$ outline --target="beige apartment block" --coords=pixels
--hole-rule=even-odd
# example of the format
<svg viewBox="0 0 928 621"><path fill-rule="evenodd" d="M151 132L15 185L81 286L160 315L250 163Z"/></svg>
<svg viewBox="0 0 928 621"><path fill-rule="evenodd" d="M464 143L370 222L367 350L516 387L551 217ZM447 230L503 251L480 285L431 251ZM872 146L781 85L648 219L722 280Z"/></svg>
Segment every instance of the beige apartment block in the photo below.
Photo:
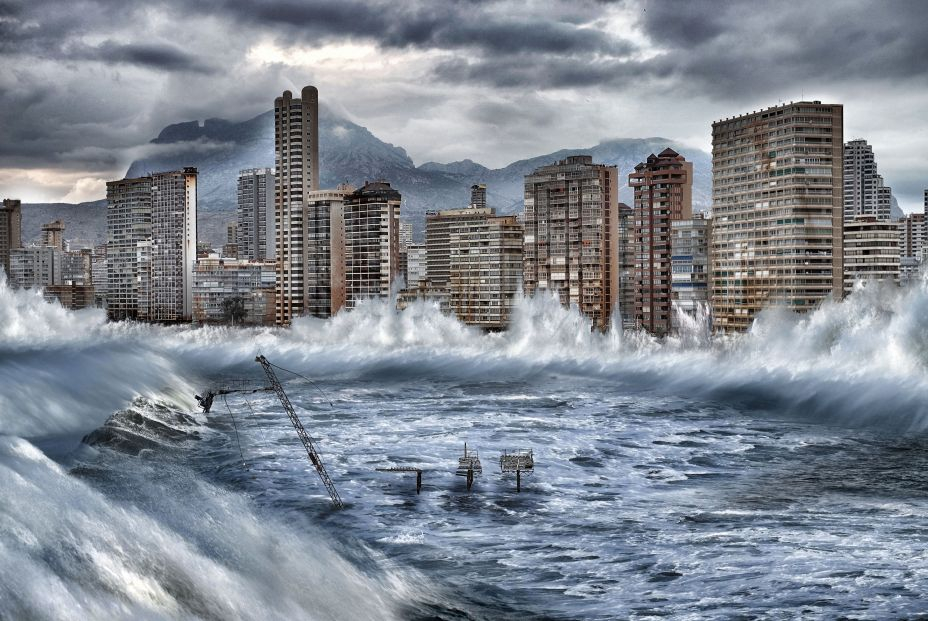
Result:
<svg viewBox="0 0 928 621"><path fill-rule="evenodd" d="M46 246L54 247L63 251L66 250L64 237L65 225L60 219L49 223L43 224L41 232L41 245Z"/></svg>
<svg viewBox="0 0 928 621"><path fill-rule="evenodd" d="M713 220L711 234L711 301L715 329L738 332L749 328L759 310L778 304L794 311L811 311L827 298L843 296L843 106L813 101L785 104L713 123Z"/></svg>
<svg viewBox="0 0 928 621"><path fill-rule="evenodd" d="M616 167L594 164L591 156L577 155L540 168L525 177L524 210L524 250L523 261L524 291L528 295L547 290L556 292L563 305L574 305L601 330L609 326L618 289L618 171Z"/></svg>
<svg viewBox="0 0 928 621"><path fill-rule="evenodd" d="M450 308L463 323L490 329L503 329L508 325L513 305L522 284L522 262L523 240L522 227L515 215L514 216L488 217L481 220L466 220L452 226L450 233L450 276L448 289L450 293Z"/></svg>
<svg viewBox="0 0 928 621"><path fill-rule="evenodd" d="M434 289L447 290L449 285L451 268L451 229L463 224L484 222L488 217L494 216L494 210L484 207L469 207L467 208L426 212L426 229L425 233L426 249L427 278L429 282L429 286Z"/></svg>

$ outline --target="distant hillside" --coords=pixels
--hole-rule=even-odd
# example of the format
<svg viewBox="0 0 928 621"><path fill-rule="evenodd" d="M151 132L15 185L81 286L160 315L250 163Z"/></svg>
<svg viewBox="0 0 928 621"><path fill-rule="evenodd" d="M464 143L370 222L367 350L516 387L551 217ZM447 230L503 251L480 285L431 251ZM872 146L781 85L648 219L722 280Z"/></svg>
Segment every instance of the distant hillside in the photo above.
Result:
<svg viewBox="0 0 928 621"><path fill-rule="evenodd" d="M65 223L65 238L72 241L72 247L91 246L104 242L106 237L105 227L106 223L106 199L78 204L58 203L35 203L22 205L22 231L24 243L27 244L40 239L42 225L58 219Z"/></svg>
<svg viewBox="0 0 928 621"><path fill-rule="evenodd" d="M650 154L671 146L694 162L694 207L701 210L709 206L711 193L711 163L708 153L683 147L669 139L658 138L610 140L589 148L566 149L553 153L515 162L503 168L492 170L470 160L443 164L431 162L416 167L404 149L381 141L367 129L340 117L323 107L320 111L320 170L322 187L333 187L344 180L359 186L366 180L385 178L404 195L403 217L413 222L417 235L421 235L426 210L461 207L468 203L470 185L481 182L488 184L488 204L503 213L513 213L521 210L523 176L537 167L574 154L591 154L596 162L618 165L621 180L625 181L632 168ZM132 163L126 175L131 176L195 165L200 173L198 188L200 237L218 244L224 241L226 221L234 218L237 172L244 168L273 166L273 112L268 112L240 124L218 119L180 123L166 127L152 143L159 146L158 154ZM619 194L622 201L631 202L631 194L625 187Z"/></svg>

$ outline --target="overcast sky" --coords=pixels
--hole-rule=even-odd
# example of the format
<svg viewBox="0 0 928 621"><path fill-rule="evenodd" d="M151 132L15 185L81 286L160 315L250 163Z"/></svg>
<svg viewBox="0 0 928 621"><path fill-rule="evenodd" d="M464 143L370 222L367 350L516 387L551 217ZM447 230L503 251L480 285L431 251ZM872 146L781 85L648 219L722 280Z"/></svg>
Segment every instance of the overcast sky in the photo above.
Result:
<svg viewBox="0 0 928 621"><path fill-rule="evenodd" d="M120 178L131 160L145 153L145 145L168 123L211 117L244 120L270 109L277 94L315 83L323 102L384 140L405 147L416 163L469 158L492 167L562 148L591 146L607 138L661 136L710 150L712 121L790 100L816 99L845 105L845 138L865 138L874 146L880 171L906 212L922 208L922 190L928 186L928 46L926 1L809 1L783 2L545 0L541 1L341 0L330 2L291 0L65 0L0 0L0 196L33 201L102 199L106 180Z"/></svg>

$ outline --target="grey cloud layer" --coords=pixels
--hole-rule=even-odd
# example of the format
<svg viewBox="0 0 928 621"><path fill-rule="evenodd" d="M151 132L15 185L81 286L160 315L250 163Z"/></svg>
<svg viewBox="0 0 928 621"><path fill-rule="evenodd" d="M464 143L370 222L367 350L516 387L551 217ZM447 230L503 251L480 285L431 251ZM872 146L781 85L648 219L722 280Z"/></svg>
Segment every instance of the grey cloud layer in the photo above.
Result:
<svg viewBox="0 0 928 621"><path fill-rule="evenodd" d="M923 33L928 4L920 0L787 2L630 0L612 2L589 0L407 0L150 0L0 0L0 168L57 167L114 172L124 152L150 139L165 123L209 116L236 118L261 112L289 80L312 79L312 68L249 67L246 58L250 46L261 41L310 47L333 42L368 42L387 52L410 50L439 52L418 60L405 84L394 84L380 106L366 104L380 119L401 127L411 118L426 118L442 102L462 116L445 120L448 125L468 123L484 136L475 141L499 152L508 138L526 149L529 123L553 135L565 126L558 107L544 103L544 93L566 93L610 103L614 108L675 98L684 100L700 134L719 109L739 112L746 102L769 102L833 86L834 93L851 84L873 84L873 88L924 94L928 80L928 39ZM660 127L641 127L641 135L659 133ZM461 154L479 160L481 152Z"/></svg>

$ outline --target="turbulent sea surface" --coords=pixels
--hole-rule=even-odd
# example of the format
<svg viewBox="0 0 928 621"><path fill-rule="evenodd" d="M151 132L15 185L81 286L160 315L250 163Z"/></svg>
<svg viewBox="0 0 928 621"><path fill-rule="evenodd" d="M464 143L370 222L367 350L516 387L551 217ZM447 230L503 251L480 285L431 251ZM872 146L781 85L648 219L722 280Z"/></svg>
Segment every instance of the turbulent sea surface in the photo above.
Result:
<svg viewBox="0 0 928 621"><path fill-rule="evenodd" d="M220 619L497 619L914 618L928 609L928 284L901 292L868 288L804 317L769 310L746 335L708 339L695 324L680 338L659 342L640 334L597 334L574 312L545 297L521 301L510 332L483 335L423 304L400 312L377 300L328 321L304 319L290 329L170 328L106 322L101 311L67 312L32 293L0 285L0 619L185 618ZM273 393L228 396L239 436L221 399L207 415L195 408L193 393L242 379L255 386L267 384L254 358L257 353L316 382L278 372L308 432L312 435L347 508L335 511ZM537 467L517 495L513 478L499 474L498 454L513 448L533 448ZM469 494L454 469L465 444L479 451L484 471ZM422 466L423 493L416 495L414 475L376 472L376 466Z"/></svg>

